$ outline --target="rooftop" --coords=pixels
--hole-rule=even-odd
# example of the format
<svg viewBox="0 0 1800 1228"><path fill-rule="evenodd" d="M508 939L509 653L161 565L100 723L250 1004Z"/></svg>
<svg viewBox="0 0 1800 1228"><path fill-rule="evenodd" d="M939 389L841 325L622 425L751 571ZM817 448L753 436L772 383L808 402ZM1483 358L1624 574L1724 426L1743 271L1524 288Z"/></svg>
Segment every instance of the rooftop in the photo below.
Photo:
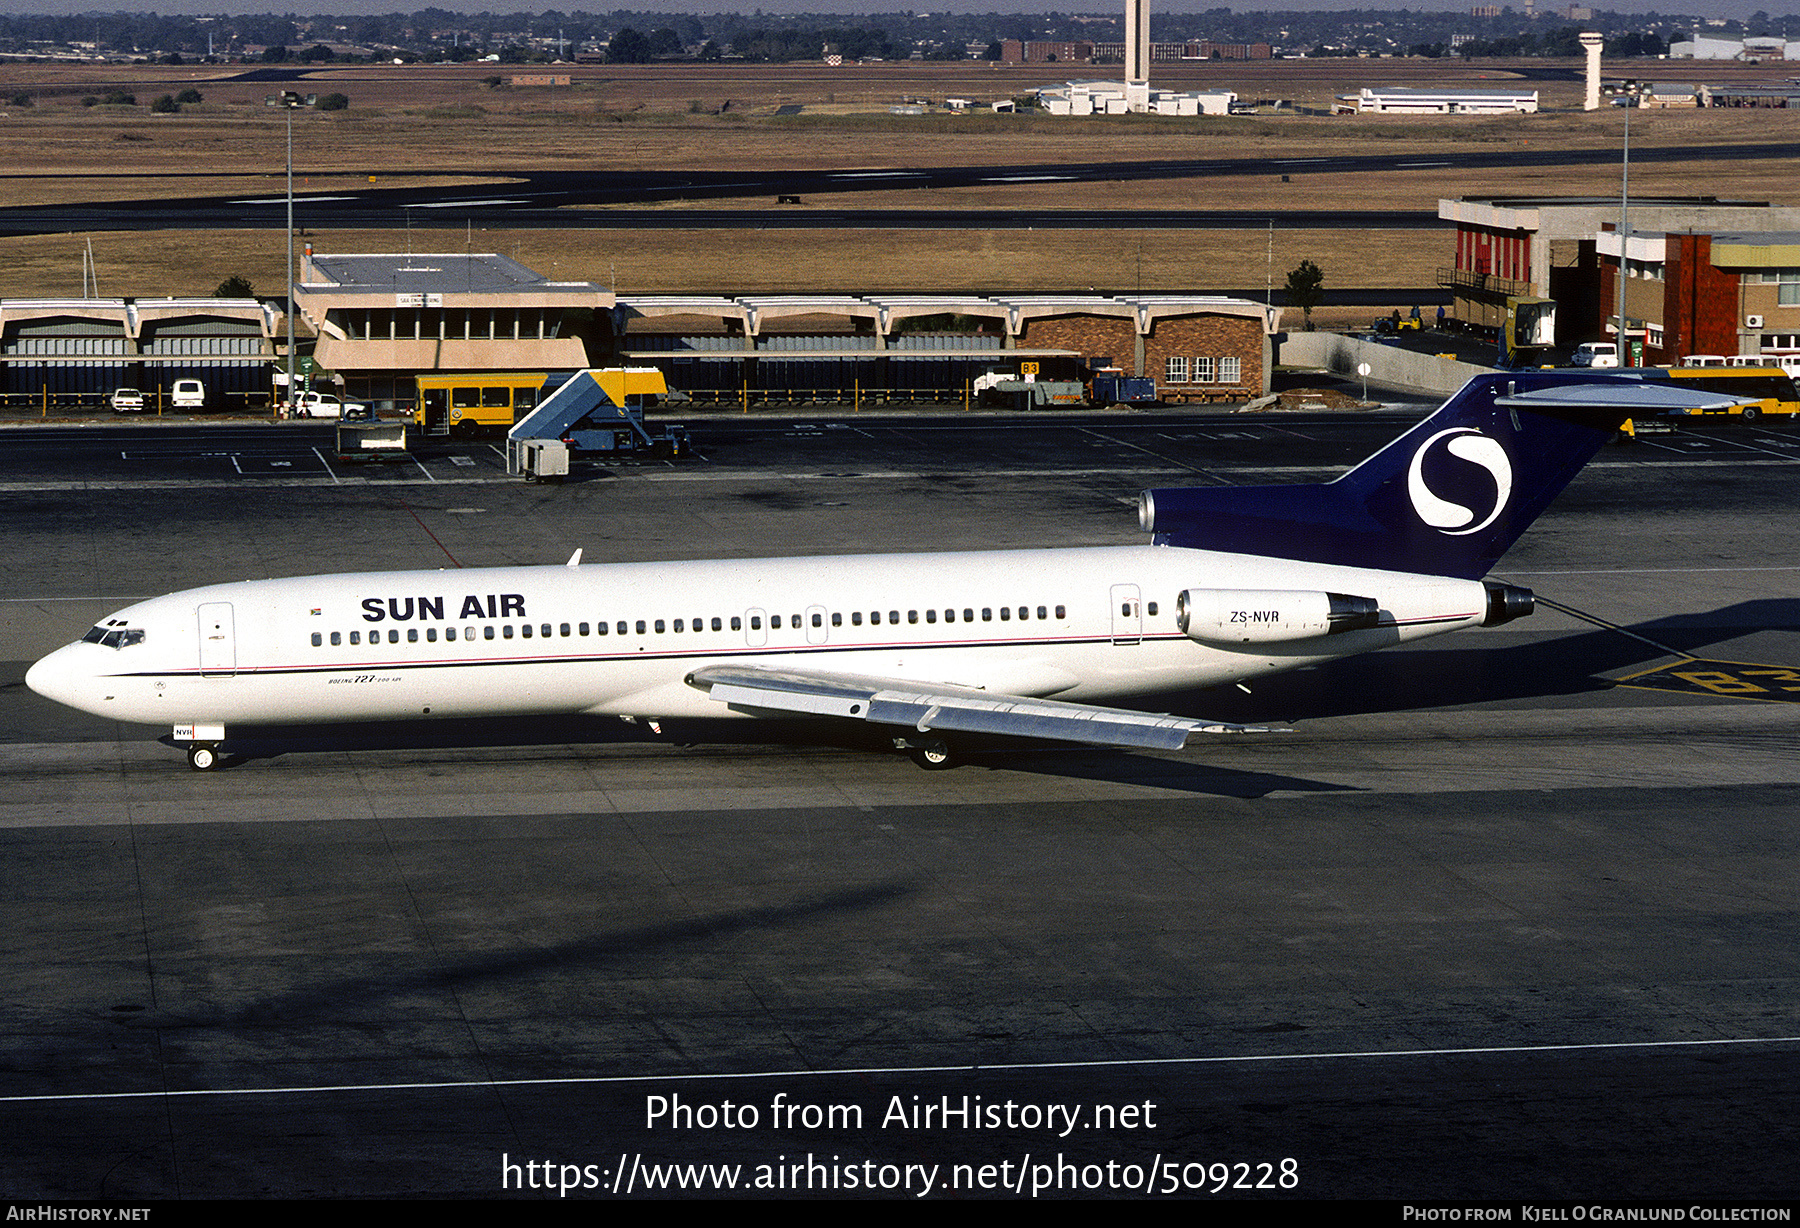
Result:
<svg viewBox="0 0 1800 1228"><path fill-rule="evenodd" d="M513 259L494 253L408 253L341 255L309 254L302 279L310 288L389 293L474 293L567 292L594 294L602 289L592 282L553 282Z"/></svg>

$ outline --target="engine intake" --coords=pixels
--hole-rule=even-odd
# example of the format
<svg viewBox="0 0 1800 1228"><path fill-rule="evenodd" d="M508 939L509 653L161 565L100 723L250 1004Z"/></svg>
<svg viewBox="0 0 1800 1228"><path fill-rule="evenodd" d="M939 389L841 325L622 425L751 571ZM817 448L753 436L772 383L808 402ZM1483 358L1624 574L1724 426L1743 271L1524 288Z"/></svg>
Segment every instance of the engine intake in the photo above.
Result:
<svg viewBox="0 0 1800 1228"><path fill-rule="evenodd" d="M1184 590L1177 598L1177 625L1186 637L1201 643L1260 643L1294 641L1379 626L1380 605L1374 598L1317 591L1205 589Z"/></svg>

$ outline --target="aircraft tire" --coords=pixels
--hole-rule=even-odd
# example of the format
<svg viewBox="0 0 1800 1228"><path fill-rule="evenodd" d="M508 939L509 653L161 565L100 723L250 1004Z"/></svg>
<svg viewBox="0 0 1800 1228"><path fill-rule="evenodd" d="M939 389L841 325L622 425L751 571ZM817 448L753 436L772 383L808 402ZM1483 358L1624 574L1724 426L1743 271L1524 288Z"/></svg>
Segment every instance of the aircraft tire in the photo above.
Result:
<svg viewBox="0 0 1800 1228"><path fill-rule="evenodd" d="M943 770L955 766L955 760L946 744L940 741L935 741L928 744L912 748L912 756L918 765L927 770Z"/></svg>
<svg viewBox="0 0 1800 1228"><path fill-rule="evenodd" d="M188 763L191 769L198 771L211 771L217 769L219 757L216 745L211 743L195 743L189 746L187 753Z"/></svg>

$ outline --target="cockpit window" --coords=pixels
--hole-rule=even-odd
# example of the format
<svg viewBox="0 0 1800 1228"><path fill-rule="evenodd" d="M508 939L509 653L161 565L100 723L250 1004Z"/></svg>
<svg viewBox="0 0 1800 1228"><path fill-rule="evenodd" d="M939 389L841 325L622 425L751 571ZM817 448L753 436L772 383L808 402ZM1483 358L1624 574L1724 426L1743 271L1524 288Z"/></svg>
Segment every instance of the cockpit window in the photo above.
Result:
<svg viewBox="0 0 1800 1228"><path fill-rule="evenodd" d="M145 634L144 630L118 627L95 626L81 638L83 643L95 643L115 649L121 649L135 646L144 642Z"/></svg>

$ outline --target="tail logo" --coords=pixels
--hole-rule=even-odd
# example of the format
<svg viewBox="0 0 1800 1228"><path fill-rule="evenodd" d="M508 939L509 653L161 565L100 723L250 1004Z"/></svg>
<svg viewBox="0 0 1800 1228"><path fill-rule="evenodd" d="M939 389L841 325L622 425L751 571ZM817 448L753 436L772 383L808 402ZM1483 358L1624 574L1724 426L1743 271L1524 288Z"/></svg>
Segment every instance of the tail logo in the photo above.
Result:
<svg viewBox="0 0 1800 1228"><path fill-rule="evenodd" d="M1508 503L1513 483L1512 466L1500 442L1472 428L1463 427L1442 430L1426 439L1414 453L1408 470L1407 487L1414 510L1422 522L1450 536L1471 535L1493 524ZM1477 509L1486 499L1478 492L1455 491L1458 498L1469 498L1476 508L1440 496L1428 485L1425 473L1427 459L1442 442L1441 452L1484 470L1492 482L1492 505L1483 516ZM1434 477L1442 484L1444 476L1441 464L1433 464Z"/></svg>

